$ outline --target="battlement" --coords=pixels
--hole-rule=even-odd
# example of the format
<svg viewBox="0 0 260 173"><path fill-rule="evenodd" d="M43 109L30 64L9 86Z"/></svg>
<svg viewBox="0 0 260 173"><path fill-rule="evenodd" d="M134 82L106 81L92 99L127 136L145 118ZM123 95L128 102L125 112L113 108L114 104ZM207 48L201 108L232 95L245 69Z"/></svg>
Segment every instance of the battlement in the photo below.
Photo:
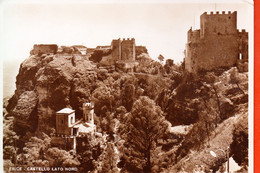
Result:
<svg viewBox="0 0 260 173"><path fill-rule="evenodd" d="M84 103L83 106L84 108L90 110L94 108L94 105L91 103Z"/></svg>
<svg viewBox="0 0 260 173"><path fill-rule="evenodd" d="M232 13L230 12L232 11L227 11L229 12L224 11L220 12L221 11L215 11L217 12L210 11L209 13L205 12L201 15L209 15L207 16L214 15L220 15L227 14L231 15L229 14L234 14L237 12L235 11Z"/></svg>
<svg viewBox="0 0 260 173"><path fill-rule="evenodd" d="M125 42L134 43L135 41L135 39L133 38L129 39L131 38L124 39L126 38L123 38L122 43Z"/></svg>
<svg viewBox="0 0 260 173"><path fill-rule="evenodd" d="M242 34L248 34L248 32L244 29L240 29L242 30L237 29L237 33Z"/></svg>
<svg viewBox="0 0 260 173"><path fill-rule="evenodd" d="M237 34L237 13L235 10L232 14L229 10L227 14L225 11L220 12L218 11L215 12L215 13L211 11L210 14L207 14L207 12L204 12L200 17L200 25L201 35L200 33L201 38L214 35L224 35Z"/></svg>

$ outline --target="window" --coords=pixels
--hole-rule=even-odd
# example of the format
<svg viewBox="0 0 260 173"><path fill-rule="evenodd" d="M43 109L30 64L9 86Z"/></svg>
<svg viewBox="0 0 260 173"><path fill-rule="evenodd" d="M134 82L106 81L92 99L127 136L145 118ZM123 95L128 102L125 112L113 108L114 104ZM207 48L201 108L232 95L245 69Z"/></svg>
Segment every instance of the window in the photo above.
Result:
<svg viewBox="0 0 260 173"><path fill-rule="evenodd" d="M73 124L73 117L71 115L71 119L70 124Z"/></svg>
<svg viewBox="0 0 260 173"><path fill-rule="evenodd" d="M239 59L242 60L242 55L243 54L239 53Z"/></svg>

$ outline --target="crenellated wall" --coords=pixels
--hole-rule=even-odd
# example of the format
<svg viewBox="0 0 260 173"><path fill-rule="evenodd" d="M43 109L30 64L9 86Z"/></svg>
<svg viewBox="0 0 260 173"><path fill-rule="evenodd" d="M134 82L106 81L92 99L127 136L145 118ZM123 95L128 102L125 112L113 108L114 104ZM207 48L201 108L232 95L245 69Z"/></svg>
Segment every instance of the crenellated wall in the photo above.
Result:
<svg viewBox="0 0 260 173"><path fill-rule="evenodd" d="M130 60L134 61L135 59L135 39L133 38L131 39L127 38L127 40L123 39L121 43L121 60Z"/></svg>
<svg viewBox="0 0 260 173"><path fill-rule="evenodd" d="M228 13L222 12L222 14L220 14L219 12L213 13L214 12L210 12L210 14L204 13L200 16L200 28L201 32L200 33L201 38L203 38L212 35L217 35L236 34L237 32L237 13L236 11L232 13L229 11Z"/></svg>

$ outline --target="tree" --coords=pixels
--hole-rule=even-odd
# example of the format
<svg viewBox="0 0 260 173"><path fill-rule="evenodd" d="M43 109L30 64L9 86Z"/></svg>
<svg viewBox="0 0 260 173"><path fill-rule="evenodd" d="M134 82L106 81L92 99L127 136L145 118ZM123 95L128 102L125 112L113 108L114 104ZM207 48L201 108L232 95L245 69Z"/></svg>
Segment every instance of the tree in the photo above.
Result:
<svg viewBox="0 0 260 173"><path fill-rule="evenodd" d="M123 154L121 157L121 163L118 165L122 166L122 169L131 172L151 172L155 162L156 157L152 157L158 144L158 139L161 139L164 134L168 128L168 124L163 115L160 107L156 105L154 101L149 98L145 96L141 96L134 104L131 112L129 115L127 123L128 131L127 135L122 135L122 138L125 140L124 147L121 149Z"/></svg>
<svg viewBox="0 0 260 173"><path fill-rule="evenodd" d="M47 156L46 157L49 161L50 162L50 166L57 166L72 167L79 166L80 164L80 162L75 158L73 156L70 152L60 149L56 147L51 147L53 148L49 148L46 153Z"/></svg>
<svg viewBox="0 0 260 173"><path fill-rule="evenodd" d="M158 56L158 60L160 60L161 64L163 62L164 58L161 54Z"/></svg>
<svg viewBox="0 0 260 173"><path fill-rule="evenodd" d="M115 148L114 143L108 142L107 145L106 151L104 155L105 155L103 160L102 167L101 171L99 172L104 173L112 173L119 172L117 168L116 161L117 163L115 152Z"/></svg>
<svg viewBox="0 0 260 173"><path fill-rule="evenodd" d="M239 165L244 167L248 166L248 123L246 120L247 118L244 119L244 120L239 123L238 124L233 132L233 142L232 142L230 147L231 151L231 154L233 158Z"/></svg>
<svg viewBox="0 0 260 173"><path fill-rule="evenodd" d="M3 134L3 159L8 160L6 159L10 160L14 157L16 157L17 146L16 141L20 140L19 139L19 137L14 131L14 122L13 124L14 119L12 118L8 119L4 118L3 125L4 123ZM16 161L16 158L15 159Z"/></svg>
<svg viewBox="0 0 260 173"><path fill-rule="evenodd" d="M127 83L124 87L122 93L122 105L128 110L126 111L130 111L132 107L135 97L135 86L133 84L129 84Z"/></svg>
<svg viewBox="0 0 260 173"><path fill-rule="evenodd" d="M23 149L23 154L22 152L19 156L20 159L18 159L21 163L26 165L27 166L49 166L50 163L49 162L45 157L46 151L50 148L50 144L51 138L47 135L43 133L44 134L40 134L41 136L41 138L39 138L35 136L31 137L28 142L25 143L25 147Z"/></svg>
<svg viewBox="0 0 260 173"><path fill-rule="evenodd" d="M241 88L239 84L240 83L239 74L237 70L238 69L233 69L231 70L230 71L230 84L235 84L239 90L240 90L243 95L245 95L245 93Z"/></svg>

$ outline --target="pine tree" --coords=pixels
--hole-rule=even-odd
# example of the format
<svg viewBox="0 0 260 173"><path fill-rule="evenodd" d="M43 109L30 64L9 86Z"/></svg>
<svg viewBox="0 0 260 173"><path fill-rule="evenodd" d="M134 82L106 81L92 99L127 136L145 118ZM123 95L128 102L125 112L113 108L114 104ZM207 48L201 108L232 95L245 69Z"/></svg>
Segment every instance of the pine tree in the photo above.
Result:
<svg viewBox="0 0 260 173"><path fill-rule="evenodd" d="M113 143L109 142L108 141L107 146L105 156L103 160L101 173L114 173L118 172L117 166L116 163L117 162L115 153L115 149L114 149L115 147Z"/></svg>
<svg viewBox="0 0 260 173"><path fill-rule="evenodd" d="M168 127L168 123L167 122L162 114L160 107L156 105L154 101L147 97L141 96L134 104L131 113L128 118L127 123L125 127L128 127L128 133L120 136L125 140L124 145L121 150L122 155L121 157L121 161L119 164L123 170L130 172L151 172L155 159L159 158L154 154L158 141L166 131Z"/></svg>

